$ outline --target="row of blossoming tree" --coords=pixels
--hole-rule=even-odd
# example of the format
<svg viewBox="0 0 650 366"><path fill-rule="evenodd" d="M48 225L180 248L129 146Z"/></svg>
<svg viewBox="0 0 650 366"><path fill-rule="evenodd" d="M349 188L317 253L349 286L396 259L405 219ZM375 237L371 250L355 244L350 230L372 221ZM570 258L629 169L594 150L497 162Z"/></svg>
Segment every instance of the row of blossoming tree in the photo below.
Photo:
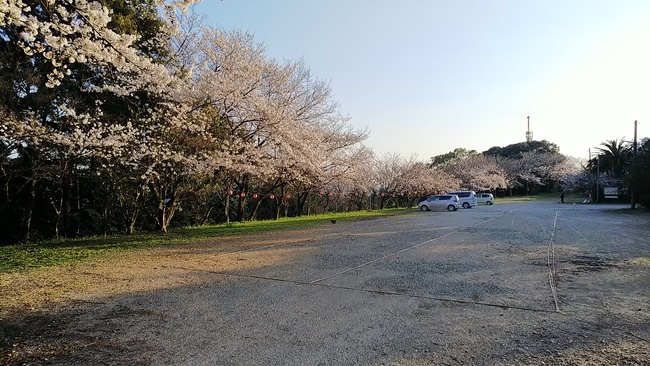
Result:
<svg viewBox="0 0 650 366"><path fill-rule="evenodd" d="M440 168L395 153L378 157L362 144L368 131L352 129L333 100L329 84L313 77L303 61L277 61L269 58L250 34L208 27L187 8L197 1L131 0L0 0L0 136L1 178L0 219L3 227L0 242L7 243L62 236L76 236L158 229L166 232L171 226L198 225L316 213L412 205L426 195L467 186L489 189L508 185L494 170L486 173L470 167Z"/></svg>

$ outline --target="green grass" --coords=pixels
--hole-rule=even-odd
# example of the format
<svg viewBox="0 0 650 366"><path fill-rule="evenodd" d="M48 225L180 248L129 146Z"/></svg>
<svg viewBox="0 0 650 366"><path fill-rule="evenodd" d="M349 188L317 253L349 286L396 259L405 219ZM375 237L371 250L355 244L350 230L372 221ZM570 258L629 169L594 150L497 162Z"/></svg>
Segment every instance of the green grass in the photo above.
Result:
<svg viewBox="0 0 650 366"><path fill-rule="evenodd" d="M364 211L304 216L274 220L241 222L211 226L177 228L166 234L154 233L61 240L6 246L0 246L0 273L5 273L66 264L81 261L111 253L169 245L182 245L205 239L260 234L276 231L309 229L333 220L344 222L348 221L363 220L406 213L413 211L408 209L387 209L383 210Z"/></svg>
<svg viewBox="0 0 650 366"><path fill-rule="evenodd" d="M542 193L534 195L524 196L503 197L499 197L495 198L495 202L553 202L560 203L560 196L561 192L555 192L553 193ZM572 193L570 192L565 194L565 203L581 203L588 197L584 194Z"/></svg>
<svg viewBox="0 0 650 366"><path fill-rule="evenodd" d="M544 201L551 201L556 200L559 202L560 197L560 193L541 193L541 194L525 196L501 197L495 197L495 202L523 202Z"/></svg>

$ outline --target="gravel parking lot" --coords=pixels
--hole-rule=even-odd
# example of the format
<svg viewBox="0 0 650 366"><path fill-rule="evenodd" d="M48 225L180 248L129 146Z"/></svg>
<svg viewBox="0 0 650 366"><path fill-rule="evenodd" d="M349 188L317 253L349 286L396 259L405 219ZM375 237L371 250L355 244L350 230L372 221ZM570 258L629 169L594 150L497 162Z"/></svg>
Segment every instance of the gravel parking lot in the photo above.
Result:
<svg viewBox="0 0 650 366"><path fill-rule="evenodd" d="M4 309L1 322L5 364L126 365L635 365L650 365L650 215L625 212L616 206L497 202L497 204L449 212L419 212L368 221L341 222L309 231L280 233L135 252L49 271L59 271L60 285L71 288L45 304L29 304L16 300L16 308ZM21 297L44 286L36 272L28 280L16 275L2 277L3 295ZM33 286L12 291L6 289L30 280Z"/></svg>

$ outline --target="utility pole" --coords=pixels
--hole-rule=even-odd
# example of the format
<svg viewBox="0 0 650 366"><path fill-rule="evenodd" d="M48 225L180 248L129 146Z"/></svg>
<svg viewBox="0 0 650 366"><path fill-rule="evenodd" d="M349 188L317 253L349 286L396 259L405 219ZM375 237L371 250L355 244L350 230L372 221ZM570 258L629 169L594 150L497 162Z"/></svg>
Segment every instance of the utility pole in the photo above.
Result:
<svg viewBox="0 0 650 366"><path fill-rule="evenodd" d="M632 170L632 183L630 187L631 195L631 209L634 210L636 209L636 202L634 188L635 184L636 172L635 162L637 154L637 120L635 120L634 123L634 136L633 147Z"/></svg>
<svg viewBox="0 0 650 366"><path fill-rule="evenodd" d="M594 202L598 203L599 201L599 185L600 165L600 156L597 152L596 155L596 174L595 178L596 194L596 201ZM593 161L592 160L592 155L591 148L588 149L589 158L589 162ZM590 193L590 197L591 199L591 195Z"/></svg>
<svg viewBox="0 0 650 366"><path fill-rule="evenodd" d="M596 183L596 202L599 203L599 177L600 165L599 161L600 155L599 153L597 156L597 164Z"/></svg>
<svg viewBox="0 0 650 366"><path fill-rule="evenodd" d="M589 203L593 203L594 201L592 197L591 196L591 188L590 186L589 188ZM589 167L589 163L591 163L591 148L589 148L589 160L587 160L587 167ZM589 176L591 179L591 171L587 170L588 173L589 171ZM591 184L589 185L591 186Z"/></svg>

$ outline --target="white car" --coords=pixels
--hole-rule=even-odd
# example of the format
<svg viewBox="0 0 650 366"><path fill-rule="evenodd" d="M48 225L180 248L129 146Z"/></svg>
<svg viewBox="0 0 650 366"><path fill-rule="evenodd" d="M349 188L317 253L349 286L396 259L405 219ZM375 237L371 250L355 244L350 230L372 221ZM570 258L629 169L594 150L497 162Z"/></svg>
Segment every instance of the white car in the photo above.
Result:
<svg viewBox="0 0 650 366"><path fill-rule="evenodd" d="M486 193L481 193L476 195L478 204L479 203L484 203L488 205L492 205L494 202L494 197L492 194Z"/></svg>
<svg viewBox="0 0 650 366"><path fill-rule="evenodd" d="M422 211L437 210L441 210L445 209L449 211L456 211L460 206L460 200L457 195L449 194L442 195L436 195L432 196L425 200L418 203L418 208Z"/></svg>
<svg viewBox="0 0 650 366"><path fill-rule="evenodd" d="M478 204L476 196L476 193L473 191L460 191L456 192L449 192L446 194L456 195L459 197L461 206L467 209L475 206Z"/></svg>

